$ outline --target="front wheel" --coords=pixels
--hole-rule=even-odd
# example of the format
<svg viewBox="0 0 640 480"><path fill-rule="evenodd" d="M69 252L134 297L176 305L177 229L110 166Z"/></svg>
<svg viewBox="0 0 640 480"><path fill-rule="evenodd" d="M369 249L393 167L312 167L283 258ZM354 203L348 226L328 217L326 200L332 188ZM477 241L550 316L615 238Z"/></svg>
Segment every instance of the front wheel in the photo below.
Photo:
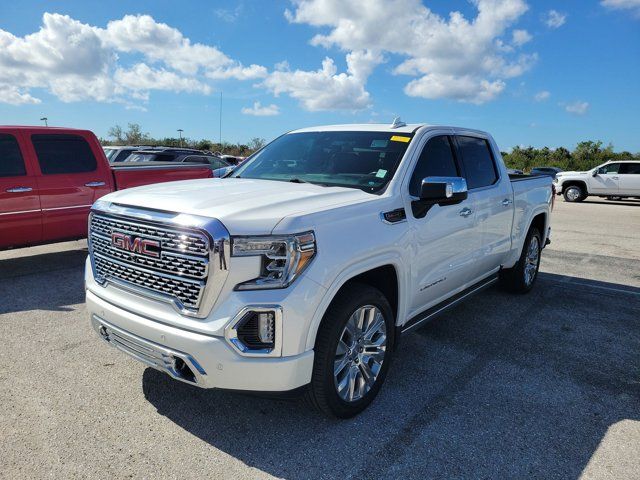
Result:
<svg viewBox="0 0 640 480"><path fill-rule="evenodd" d="M572 185L567 187L563 190L563 194L565 201L570 202L580 202L586 198L585 193L581 187L577 185Z"/></svg>
<svg viewBox="0 0 640 480"><path fill-rule="evenodd" d="M531 227L527 235L523 249L520 258L514 267L502 270L500 276L500 280L503 287L509 291L516 293L527 293L532 289L538 274L541 256L542 244L542 238L539 230L535 227Z"/></svg>
<svg viewBox="0 0 640 480"><path fill-rule="evenodd" d="M395 323L389 302L379 290L364 284L354 284L342 289L325 314L316 338L312 379L307 389L307 399L313 406L326 414L340 418L350 418L361 412L371 403L378 393L383 383L390 364L394 343Z"/></svg>

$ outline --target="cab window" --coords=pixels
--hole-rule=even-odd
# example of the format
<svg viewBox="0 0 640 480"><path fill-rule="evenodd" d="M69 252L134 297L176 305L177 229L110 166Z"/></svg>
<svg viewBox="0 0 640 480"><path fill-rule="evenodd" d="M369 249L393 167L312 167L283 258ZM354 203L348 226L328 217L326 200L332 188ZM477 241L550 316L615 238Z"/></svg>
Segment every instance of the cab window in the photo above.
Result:
<svg viewBox="0 0 640 480"><path fill-rule="evenodd" d="M0 134L0 177L9 177L26 175L25 165L21 154L20 149L15 137L9 134Z"/></svg>
<svg viewBox="0 0 640 480"><path fill-rule="evenodd" d="M619 173L620 165L619 163L613 163L602 166L598 169L598 173L601 174L617 174Z"/></svg>
<svg viewBox="0 0 640 480"><path fill-rule="evenodd" d="M423 149L415 168L409 184L409 193L417 198L420 194L422 180L427 177L437 176L444 177L457 177L459 174L454 157L452 145L448 136L437 136L429 140Z"/></svg>
<svg viewBox="0 0 640 480"><path fill-rule="evenodd" d="M622 174L631 174L640 175L640 163L624 163L620 165L619 173Z"/></svg>
<svg viewBox="0 0 640 480"><path fill-rule="evenodd" d="M492 153L487 140L481 138L466 136L457 136L458 149L461 155L466 177L466 181L469 189L481 188L495 184L498 179L498 175Z"/></svg>
<svg viewBox="0 0 640 480"><path fill-rule="evenodd" d="M43 175L54 174L62 174L91 172L96 170L97 166L97 162L87 141L82 137L77 135L57 134L36 134L31 137L41 171Z"/></svg>

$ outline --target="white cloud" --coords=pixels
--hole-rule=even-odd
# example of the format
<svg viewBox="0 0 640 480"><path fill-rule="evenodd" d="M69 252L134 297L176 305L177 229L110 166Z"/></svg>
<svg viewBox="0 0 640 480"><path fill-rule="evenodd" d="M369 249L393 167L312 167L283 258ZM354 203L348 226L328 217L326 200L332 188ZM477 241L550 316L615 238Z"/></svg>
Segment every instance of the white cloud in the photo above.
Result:
<svg viewBox="0 0 640 480"><path fill-rule="evenodd" d="M533 37L530 33L525 30L514 30L512 33L512 43L517 46L521 46L531 41Z"/></svg>
<svg viewBox="0 0 640 480"><path fill-rule="evenodd" d="M214 10L214 15L221 20L227 23L235 23L239 19L243 9L243 5L241 4L234 9L226 9L222 8Z"/></svg>
<svg viewBox="0 0 640 480"><path fill-rule="evenodd" d="M131 90L137 91L164 90L178 92L196 92L204 94L210 94L212 90L210 86L190 77L182 77L175 73L164 69L154 69L143 63L134 65L131 69L117 69L114 74L114 80L120 85Z"/></svg>
<svg viewBox="0 0 640 480"><path fill-rule="evenodd" d="M567 15L552 9L547 12L544 17L543 20L547 27L555 29L560 27L566 23Z"/></svg>
<svg viewBox="0 0 640 480"><path fill-rule="evenodd" d="M542 102L548 100L552 94L548 91L541 91L537 93L536 93L533 99L537 102Z"/></svg>
<svg viewBox="0 0 640 480"><path fill-rule="evenodd" d="M370 95L365 89L365 84L375 65L381 62L381 57L369 51L350 52L346 57L347 67L347 73L337 73L337 68L333 60L327 57L323 60L321 68L315 71L307 71L299 70L291 71L287 69L274 71L261 84L277 96L285 93L298 100L305 109L311 111L334 110L360 110L370 106Z"/></svg>
<svg viewBox="0 0 640 480"><path fill-rule="evenodd" d="M577 101L568 104L564 104L565 111L572 114L581 116L586 114L590 106L589 102L583 101Z"/></svg>
<svg viewBox="0 0 640 480"><path fill-rule="evenodd" d="M273 104L262 106L260 101L255 101L252 107L245 107L241 109L241 113L248 115L259 116L274 116L280 113L278 105Z"/></svg>
<svg viewBox="0 0 640 480"><path fill-rule="evenodd" d="M256 65L245 66L227 56L216 47L192 42L176 29L156 21L148 15L128 15L119 20L111 21L103 28L82 23L66 15L44 13L41 27L37 32L20 37L0 29L0 102L17 104L40 102L32 93L32 89L45 89L66 103L88 99L104 102L118 102L128 105L134 100L148 100L150 91L161 90L207 94L212 90L208 79L254 79L266 76L267 71L264 67ZM125 63L133 57L137 61L132 66ZM140 55L145 61L140 63Z"/></svg>
<svg viewBox="0 0 640 480"><path fill-rule="evenodd" d="M397 54L405 59L393 70L395 74L417 76L406 85L405 92L410 95L428 98L451 98L465 102L482 103L494 99L506 86L506 79L521 75L535 62L537 55L515 55L514 47L506 46L502 38L528 8L524 0L471 0L478 12L475 18L467 19L459 12L452 12L446 19L428 9L420 0L367 0L365 9L362 0L294 0L294 10L284 12L290 22L307 24L321 28L329 27L329 32L316 35L311 40L312 45L327 47L336 46L350 54L365 51L378 61L368 63L367 76L386 53ZM366 77L361 75L357 82L350 82L361 93L351 99L347 108L369 105L369 95L366 91ZM512 33L515 46L520 46L531 38L527 31L520 30ZM327 77L333 77L336 73L306 72L295 71L299 77L304 73L326 78L317 85L324 89ZM322 101L314 101L315 108L326 107ZM335 98L329 98L329 103L335 107Z"/></svg>
<svg viewBox="0 0 640 480"><path fill-rule="evenodd" d="M13 105L32 104L37 104L41 103L41 100L30 95L30 94L21 92L17 87L4 85L0 85L0 103L5 103Z"/></svg>
<svg viewBox="0 0 640 480"><path fill-rule="evenodd" d="M619 10L634 10L635 14L640 16L640 0L601 0L601 5L607 8Z"/></svg>

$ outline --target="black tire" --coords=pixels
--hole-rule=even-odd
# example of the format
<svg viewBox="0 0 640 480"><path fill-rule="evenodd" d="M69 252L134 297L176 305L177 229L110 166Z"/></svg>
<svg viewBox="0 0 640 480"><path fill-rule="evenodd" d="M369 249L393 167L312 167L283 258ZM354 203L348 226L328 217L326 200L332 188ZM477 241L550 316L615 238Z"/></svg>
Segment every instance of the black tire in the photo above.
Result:
<svg viewBox="0 0 640 480"><path fill-rule="evenodd" d="M513 293L518 293L523 294L529 292L533 287L538 276L540 262L542 249L542 237L539 231L536 227L531 227L528 233L518 262L511 269L503 269L500 273L500 283L504 289ZM528 262L528 254L530 250L532 242L537 242L537 260L535 263L535 268L532 280L526 275Z"/></svg>
<svg viewBox="0 0 640 480"><path fill-rule="evenodd" d="M563 188L563 197L566 202L582 202L587 196L585 191L583 187L579 185L570 185Z"/></svg>
<svg viewBox="0 0 640 480"><path fill-rule="evenodd" d="M324 316L317 335L314 350L314 363L311 381L306 390L306 399L314 407L327 415L342 418L350 418L362 412L375 398L384 382L392 357L395 339L395 323L391 307L388 301L380 291L366 284L354 283L344 288L333 301ZM340 397L334 374L334 363L336 359L338 344L349 319L358 309L365 306L375 306L383 316L386 329L386 344L383 359L377 375L370 389L359 400L345 401Z"/></svg>

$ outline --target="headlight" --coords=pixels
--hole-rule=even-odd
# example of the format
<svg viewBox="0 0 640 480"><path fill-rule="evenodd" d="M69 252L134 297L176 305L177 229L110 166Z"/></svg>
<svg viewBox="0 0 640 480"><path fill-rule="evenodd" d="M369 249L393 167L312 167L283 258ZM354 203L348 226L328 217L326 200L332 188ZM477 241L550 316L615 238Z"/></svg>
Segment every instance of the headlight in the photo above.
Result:
<svg viewBox="0 0 640 480"><path fill-rule="evenodd" d="M234 289L239 290L248 290L263 289L286 288L301 274L316 254L315 236L313 232L307 232L294 235L282 236L232 237L232 256L240 257L249 256L262 256L261 274L258 278L239 284Z"/></svg>

